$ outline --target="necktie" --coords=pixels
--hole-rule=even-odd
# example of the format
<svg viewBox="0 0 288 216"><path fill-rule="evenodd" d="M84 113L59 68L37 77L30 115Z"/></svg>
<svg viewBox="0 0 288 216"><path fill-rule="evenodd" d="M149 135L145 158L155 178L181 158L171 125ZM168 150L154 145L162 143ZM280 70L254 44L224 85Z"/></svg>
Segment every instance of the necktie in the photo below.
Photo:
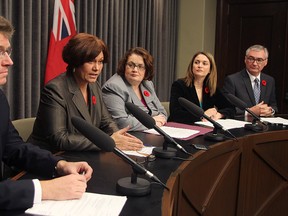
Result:
<svg viewBox="0 0 288 216"><path fill-rule="evenodd" d="M260 79L256 78L254 80L255 83L254 88L254 95L256 104L260 103L259 102L260 96L260 89L259 80Z"/></svg>

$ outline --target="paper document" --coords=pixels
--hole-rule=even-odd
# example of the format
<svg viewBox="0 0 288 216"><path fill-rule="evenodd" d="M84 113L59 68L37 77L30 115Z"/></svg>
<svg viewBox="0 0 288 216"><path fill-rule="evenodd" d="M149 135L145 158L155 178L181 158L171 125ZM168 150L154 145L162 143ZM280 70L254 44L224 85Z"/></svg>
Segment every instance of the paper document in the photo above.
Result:
<svg viewBox="0 0 288 216"><path fill-rule="evenodd" d="M249 122L243 121L232 119L220 119L215 121L218 123L226 129L229 130L229 129L238 128L244 127L245 124L249 124ZM204 121L198 121L194 123L196 124L206 126L213 127L213 124L207 121L203 122Z"/></svg>
<svg viewBox="0 0 288 216"><path fill-rule="evenodd" d="M170 136L174 138L183 139L181 138L186 138L192 135L199 133L199 131L197 130L187 129L183 128L179 128L167 126L162 126L161 129ZM152 129L147 129L149 130L144 130L143 132L154 134L160 135L159 134L156 130Z"/></svg>
<svg viewBox="0 0 288 216"><path fill-rule="evenodd" d="M288 119L286 119L279 117L264 117L266 118L261 117L261 121L262 120L269 123L275 124L279 124L288 125Z"/></svg>
<svg viewBox="0 0 288 216"><path fill-rule="evenodd" d="M104 216L119 215L128 197L122 196L115 196L99 194L91 193L86 193L83 194L82 198L77 200L57 201L43 201L38 204L34 204L33 207L26 210L25 213L37 215L50 216Z"/></svg>

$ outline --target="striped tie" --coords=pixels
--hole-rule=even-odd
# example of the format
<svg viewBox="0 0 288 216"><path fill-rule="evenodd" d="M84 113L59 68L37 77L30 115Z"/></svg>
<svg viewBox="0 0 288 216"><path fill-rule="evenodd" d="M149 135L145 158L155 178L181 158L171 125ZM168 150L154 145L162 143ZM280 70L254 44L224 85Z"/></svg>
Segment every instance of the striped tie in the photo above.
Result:
<svg viewBox="0 0 288 216"><path fill-rule="evenodd" d="M254 95L256 104L260 103L259 102L260 96L260 89L259 80L260 79L256 78L254 80L255 83L254 88Z"/></svg>

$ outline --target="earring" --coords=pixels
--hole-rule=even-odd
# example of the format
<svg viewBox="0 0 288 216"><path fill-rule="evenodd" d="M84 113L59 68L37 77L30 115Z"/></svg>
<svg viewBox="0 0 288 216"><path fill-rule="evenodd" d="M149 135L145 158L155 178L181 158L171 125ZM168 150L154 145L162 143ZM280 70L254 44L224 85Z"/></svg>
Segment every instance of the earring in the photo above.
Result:
<svg viewBox="0 0 288 216"><path fill-rule="evenodd" d="M74 74L76 70L75 69L74 67L72 70L72 71Z"/></svg>

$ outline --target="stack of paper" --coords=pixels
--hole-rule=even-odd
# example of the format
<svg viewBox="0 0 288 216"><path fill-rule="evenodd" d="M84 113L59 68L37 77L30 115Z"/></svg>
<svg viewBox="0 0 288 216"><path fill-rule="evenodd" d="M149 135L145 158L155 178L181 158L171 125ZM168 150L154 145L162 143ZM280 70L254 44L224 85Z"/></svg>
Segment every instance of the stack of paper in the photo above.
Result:
<svg viewBox="0 0 288 216"><path fill-rule="evenodd" d="M220 119L215 121L218 123L226 129L229 130L229 129L238 128L244 127L244 125L249 123L249 122L237 120L231 119ZM197 121L199 122L195 122L195 124L206 126L213 127L213 124L207 121L203 122L204 121Z"/></svg>
<svg viewBox="0 0 288 216"><path fill-rule="evenodd" d="M119 215L128 197L122 196L115 196L99 194L91 193L84 193L81 199L74 200L58 201L43 201L38 204L34 204L34 206L26 210L25 213L37 215L50 216L104 216Z"/></svg>
<svg viewBox="0 0 288 216"><path fill-rule="evenodd" d="M162 126L161 129L170 136L174 138L183 139L181 138L186 138L195 134L199 133L199 131L197 130L188 129L184 128L179 128L167 126ZM156 130L152 129L147 130L143 131L147 133L155 134L159 135L159 134Z"/></svg>
<svg viewBox="0 0 288 216"><path fill-rule="evenodd" d="M288 125L288 119L286 119L279 117L264 117L266 118L261 117L261 121L262 120L269 123L274 124L279 124Z"/></svg>

